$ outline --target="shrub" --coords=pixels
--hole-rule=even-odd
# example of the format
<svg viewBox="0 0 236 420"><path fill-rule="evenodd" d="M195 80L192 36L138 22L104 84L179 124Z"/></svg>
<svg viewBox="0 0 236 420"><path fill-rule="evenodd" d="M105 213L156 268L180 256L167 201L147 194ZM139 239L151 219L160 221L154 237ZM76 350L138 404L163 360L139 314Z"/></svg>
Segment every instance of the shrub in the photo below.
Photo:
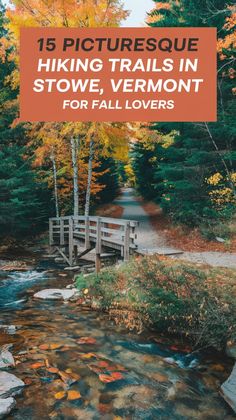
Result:
<svg viewBox="0 0 236 420"><path fill-rule="evenodd" d="M137 321L131 322L130 312L134 318L142 319L143 325L150 326L159 332L184 336L188 338L196 348L212 346L220 350L225 347L227 340L236 340L236 305L235 294L236 280L231 271L224 271L217 269L203 269L195 268L191 264L167 259L161 260L156 256L138 258L120 267L102 271L98 276L93 275L86 278L86 286L93 288L95 295L102 298L104 308L114 307L114 302L126 309L126 319L130 320L126 324L135 325ZM233 282L225 276L232 273ZM121 318L124 322L124 310Z"/></svg>

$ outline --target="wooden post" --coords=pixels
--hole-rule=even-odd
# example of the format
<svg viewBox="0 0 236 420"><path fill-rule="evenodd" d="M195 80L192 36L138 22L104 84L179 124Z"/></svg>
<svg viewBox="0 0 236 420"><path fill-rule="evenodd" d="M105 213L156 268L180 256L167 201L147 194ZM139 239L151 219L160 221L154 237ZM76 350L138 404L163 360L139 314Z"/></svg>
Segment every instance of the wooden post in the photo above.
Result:
<svg viewBox="0 0 236 420"><path fill-rule="evenodd" d="M74 225L73 221L73 217L70 217L69 222L69 259L71 267L73 264L73 253L74 249L73 238L73 225Z"/></svg>
<svg viewBox="0 0 236 420"><path fill-rule="evenodd" d="M49 252L52 253L53 239L53 222L50 218L49 220Z"/></svg>
<svg viewBox="0 0 236 420"><path fill-rule="evenodd" d="M60 219L60 245L64 245L65 244L64 231L64 220L62 219Z"/></svg>
<svg viewBox="0 0 236 420"><path fill-rule="evenodd" d="M128 221L125 225L124 240L124 261L128 261L130 257L130 224Z"/></svg>
<svg viewBox="0 0 236 420"><path fill-rule="evenodd" d="M85 249L89 249L90 247L89 232L90 234L90 221L88 215L85 219Z"/></svg>
<svg viewBox="0 0 236 420"><path fill-rule="evenodd" d="M95 266L96 271L97 275L100 271L101 269L101 219L99 216L97 219L97 228L96 237L97 235L96 242L96 249Z"/></svg>

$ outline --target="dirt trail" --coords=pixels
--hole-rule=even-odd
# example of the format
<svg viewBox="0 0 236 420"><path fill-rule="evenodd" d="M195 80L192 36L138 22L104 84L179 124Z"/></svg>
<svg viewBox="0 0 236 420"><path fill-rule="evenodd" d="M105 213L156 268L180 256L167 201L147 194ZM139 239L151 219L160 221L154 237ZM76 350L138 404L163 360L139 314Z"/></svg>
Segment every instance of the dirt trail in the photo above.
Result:
<svg viewBox="0 0 236 420"><path fill-rule="evenodd" d="M137 240L138 250L146 254L170 254L182 250L168 246L166 238L161 234L155 231L151 225L150 218L135 195L134 190L130 188L123 189L121 196L114 202L124 208L122 219L135 220L139 221L139 226L137 230ZM210 252L185 252L174 255L171 257L190 261L197 263L206 264L217 267L218 266L232 268L236 268L236 254L208 251Z"/></svg>

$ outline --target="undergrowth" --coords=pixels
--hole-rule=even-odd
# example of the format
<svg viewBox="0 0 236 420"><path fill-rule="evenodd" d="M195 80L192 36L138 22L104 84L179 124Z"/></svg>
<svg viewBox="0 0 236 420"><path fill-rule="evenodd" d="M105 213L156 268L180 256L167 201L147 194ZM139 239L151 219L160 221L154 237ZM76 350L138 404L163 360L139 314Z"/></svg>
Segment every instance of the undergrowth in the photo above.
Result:
<svg viewBox="0 0 236 420"><path fill-rule="evenodd" d="M140 330L146 327L151 327L160 332L187 337L195 348L206 347L214 347L221 351L229 340L236 340L236 271L224 269L197 268L189 263L175 261L171 259L160 259L154 256L135 259L118 267L109 268L104 270L98 275L92 274L85 278L81 275L77 277L77 287L81 289L88 288L91 296L99 302L99 307L109 311L116 321L124 323L128 328Z"/></svg>

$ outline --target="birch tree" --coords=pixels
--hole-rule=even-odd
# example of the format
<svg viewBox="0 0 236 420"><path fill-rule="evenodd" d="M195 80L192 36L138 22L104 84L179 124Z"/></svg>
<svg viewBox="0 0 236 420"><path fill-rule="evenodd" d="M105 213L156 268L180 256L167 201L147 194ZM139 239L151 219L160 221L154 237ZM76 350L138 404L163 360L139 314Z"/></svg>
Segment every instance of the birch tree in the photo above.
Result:
<svg viewBox="0 0 236 420"><path fill-rule="evenodd" d="M60 215L59 211L59 207L58 190L57 172L57 169L55 157L53 146L51 151L50 158L52 163L53 173L54 187L54 191L55 209L56 216L58 219Z"/></svg>
<svg viewBox="0 0 236 420"><path fill-rule="evenodd" d="M74 201L73 210L74 216L78 216L79 214L79 189L78 170L78 138L71 137L70 144L71 142L71 155L72 159L73 177L73 193Z"/></svg>
<svg viewBox="0 0 236 420"><path fill-rule="evenodd" d="M85 216L87 216L89 215L90 205L91 189L92 177L92 172L94 153L94 141L93 136L91 136L89 144L89 155L88 168L88 172L87 187L86 192L85 211Z"/></svg>

